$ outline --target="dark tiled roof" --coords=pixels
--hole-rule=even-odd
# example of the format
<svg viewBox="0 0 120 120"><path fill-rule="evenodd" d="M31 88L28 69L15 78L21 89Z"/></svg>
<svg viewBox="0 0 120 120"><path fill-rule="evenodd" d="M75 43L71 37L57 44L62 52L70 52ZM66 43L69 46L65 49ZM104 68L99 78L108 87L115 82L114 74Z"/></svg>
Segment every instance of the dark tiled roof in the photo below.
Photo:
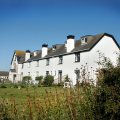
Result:
<svg viewBox="0 0 120 120"><path fill-rule="evenodd" d="M5 71L0 71L0 76L8 76L9 74L9 72Z"/></svg>
<svg viewBox="0 0 120 120"><path fill-rule="evenodd" d="M61 45L60 47L55 50L52 50L52 47L50 51L48 51L48 55L44 56L46 57L50 57L62 54L66 53L66 49L65 45Z"/></svg>
<svg viewBox="0 0 120 120"><path fill-rule="evenodd" d="M36 56L32 55L32 57L28 60L25 62L30 62L34 60L36 60L40 58L41 58L41 49L37 54Z"/></svg>
<svg viewBox="0 0 120 120"><path fill-rule="evenodd" d="M112 37L118 47L120 48L116 41L112 35L105 33L101 33L103 34L98 34L93 36L93 35L82 36L80 39L75 41L75 47L72 51L68 53L66 52L66 48L65 44L59 44L53 45L53 48L49 48L48 51L48 55L47 55L43 58L41 58L41 53L43 52L39 51L39 52L36 56L32 56L28 61L25 62L30 62L30 61L42 59L50 57L57 56L65 54L70 54L76 52L82 52L91 50L100 40L104 35ZM87 38L87 44L81 44L81 38ZM25 59L21 60L21 61L25 61L23 60ZM55 48L53 51L54 46Z"/></svg>
<svg viewBox="0 0 120 120"><path fill-rule="evenodd" d="M101 37L105 34L104 33L102 34L98 34L94 36L85 36L83 37L87 38L87 44L83 44L82 46L81 41L82 40L77 40L75 44L75 48L71 51L73 52L78 51L82 51L89 50L101 39L99 38L103 38ZM81 38L83 38L82 36Z"/></svg>
<svg viewBox="0 0 120 120"><path fill-rule="evenodd" d="M54 51L52 49L50 53L49 51L47 56L45 56L45 58L48 57L56 56L64 54L67 54L80 51L90 50L91 48L92 47L97 43L104 34L97 34L99 35L91 36L85 36L83 37L87 38L87 44L81 45L81 38L80 40L76 40L75 43L75 47L71 52L67 53L66 50L66 46L65 45L61 45L61 47L60 47Z"/></svg>

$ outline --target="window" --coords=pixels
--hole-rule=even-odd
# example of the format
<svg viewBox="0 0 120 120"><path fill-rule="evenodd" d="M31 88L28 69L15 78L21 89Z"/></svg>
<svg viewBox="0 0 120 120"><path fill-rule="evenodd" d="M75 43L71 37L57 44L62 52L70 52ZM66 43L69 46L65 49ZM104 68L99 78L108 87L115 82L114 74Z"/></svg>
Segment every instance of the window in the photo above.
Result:
<svg viewBox="0 0 120 120"><path fill-rule="evenodd" d="M16 61L16 55L14 58L14 61Z"/></svg>
<svg viewBox="0 0 120 120"><path fill-rule="evenodd" d="M36 61L36 67L39 67L39 61Z"/></svg>
<svg viewBox="0 0 120 120"><path fill-rule="evenodd" d="M24 66L24 64L22 64L22 69Z"/></svg>
<svg viewBox="0 0 120 120"><path fill-rule="evenodd" d="M48 67L50 60L49 59L50 58L46 59L46 64Z"/></svg>
<svg viewBox="0 0 120 120"><path fill-rule="evenodd" d="M63 62L63 56L59 56L59 64L62 64Z"/></svg>
<svg viewBox="0 0 120 120"><path fill-rule="evenodd" d="M87 38L85 37L81 39L81 44L84 44L82 45L87 44Z"/></svg>
<svg viewBox="0 0 120 120"><path fill-rule="evenodd" d="M36 76L39 76L39 71L36 71Z"/></svg>
<svg viewBox="0 0 120 120"><path fill-rule="evenodd" d="M80 62L80 53L75 53L75 62Z"/></svg>
<svg viewBox="0 0 120 120"><path fill-rule="evenodd" d="M49 75L49 71L46 71L46 76Z"/></svg>
<svg viewBox="0 0 120 120"><path fill-rule="evenodd" d="M28 72L28 76L30 76L30 72Z"/></svg>
<svg viewBox="0 0 120 120"><path fill-rule="evenodd" d="M29 69L31 66L31 62L29 62L28 65Z"/></svg>

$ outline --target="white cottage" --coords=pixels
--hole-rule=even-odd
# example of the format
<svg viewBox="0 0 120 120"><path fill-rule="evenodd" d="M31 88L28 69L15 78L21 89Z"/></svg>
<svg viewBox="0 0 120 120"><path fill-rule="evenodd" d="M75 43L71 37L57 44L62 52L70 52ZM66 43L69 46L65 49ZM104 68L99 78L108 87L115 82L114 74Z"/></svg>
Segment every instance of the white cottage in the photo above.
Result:
<svg viewBox="0 0 120 120"><path fill-rule="evenodd" d="M14 53L11 64L11 68L9 74L9 79L14 82L21 81L23 76L31 76L33 81L35 81L35 77L38 76L44 76L49 74L54 76L55 80L54 82L57 83L64 81L65 76L68 75L68 76L75 86L76 82L80 82L85 79L89 81L94 81L92 82L96 83L96 77L95 73L99 66L96 62L100 60L100 54L98 53L103 53L105 57L108 57L115 65L117 57L116 53L119 53L120 47L119 45L113 36L109 34L105 33L102 34L92 35L87 35L80 38L79 40L75 40L75 37L72 35L67 36L67 40L66 40L65 44L55 44L50 48L49 49L47 44L43 44L41 50L39 50L32 52L29 51L23 52L20 55L15 52Z"/></svg>

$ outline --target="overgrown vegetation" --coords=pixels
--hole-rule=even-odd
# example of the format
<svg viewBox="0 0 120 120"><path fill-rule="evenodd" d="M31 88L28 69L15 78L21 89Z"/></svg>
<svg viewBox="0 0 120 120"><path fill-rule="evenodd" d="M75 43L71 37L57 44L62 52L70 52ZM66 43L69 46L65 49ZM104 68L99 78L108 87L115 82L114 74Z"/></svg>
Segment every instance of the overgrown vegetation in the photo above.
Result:
<svg viewBox="0 0 120 120"><path fill-rule="evenodd" d="M64 120L115 120L119 120L120 116L120 57L118 57L117 64L118 65L113 65L110 60L104 57L101 63L100 61L99 64L101 69L98 72L98 82L96 87L93 86L84 82L84 84L79 86L75 88L66 89L62 89L54 88L45 90L43 95L38 95L42 92L41 90L37 91L34 88L34 94L30 93L28 88L25 89L27 94L25 100L20 107L16 99L13 95L10 99L2 99L1 97L0 104L0 116L1 120ZM47 75L44 79L44 85L47 86L51 86L54 80L53 76ZM42 90L43 87L38 88Z"/></svg>
<svg viewBox="0 0 120 120"><path fill-rule="evenodd" d="M112 65L112 63L110 61L104 64L104 68L100 69L99 74L98 84L95 96L95 104L94 102L95 106L95 114L94 118L97 120L119 120L120 116L120 56L119 56L117 61L117 65L116 66Z"/></svg>

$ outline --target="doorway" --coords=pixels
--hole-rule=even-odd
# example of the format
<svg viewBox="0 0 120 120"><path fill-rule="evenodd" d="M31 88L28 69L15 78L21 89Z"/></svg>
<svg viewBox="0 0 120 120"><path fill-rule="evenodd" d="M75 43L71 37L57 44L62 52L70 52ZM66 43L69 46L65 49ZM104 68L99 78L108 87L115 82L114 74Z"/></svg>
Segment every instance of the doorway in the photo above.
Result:
<svg viewBox="0 0 120 120"><path fill-rule="evenodd" d="M80 81L80 70L76 68L75 71L76 79L76 83L77 85Z"/></svg>
<svg viewBox="0 0 120 120"><path fill-rule="evenodd" d="M58 83L61 83L62 81L62 70L58 70Z"/></svg>

